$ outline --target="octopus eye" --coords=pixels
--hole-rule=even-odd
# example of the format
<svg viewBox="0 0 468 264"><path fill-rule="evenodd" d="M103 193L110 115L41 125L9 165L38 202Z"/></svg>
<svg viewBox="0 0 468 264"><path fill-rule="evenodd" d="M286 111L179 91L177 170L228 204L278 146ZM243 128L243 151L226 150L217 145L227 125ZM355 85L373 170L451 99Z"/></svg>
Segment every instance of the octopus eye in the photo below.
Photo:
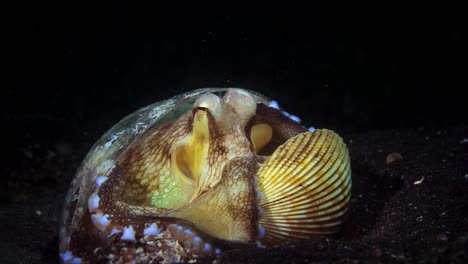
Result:
<svg viewBox="0 0 468 264"><path fill-rule="evenodd" d="M197 115L202 116L202 115L204 116L210 112L209 108L206 106L194 106L192 110L192 116L194 119L195 120L197 119Z"/></svg>
<svg viewBox="0 0 468 264"><path fill-rule="evenodd" d="M208 111L208 108L207 107L199 106L197 108L196 106L196 111L204 111L204 112Z"/></svg>
<svg viewBox="0 0 468 264"><path fill-rule="evenodd" d="M194 117L194 119L198 112L199 113L201 114L205 113L209 113L216 119L220 117L222 110L222 106L221 99L217 96L211 93L207 93L202 95L193 103L192 110Z"/></svg>

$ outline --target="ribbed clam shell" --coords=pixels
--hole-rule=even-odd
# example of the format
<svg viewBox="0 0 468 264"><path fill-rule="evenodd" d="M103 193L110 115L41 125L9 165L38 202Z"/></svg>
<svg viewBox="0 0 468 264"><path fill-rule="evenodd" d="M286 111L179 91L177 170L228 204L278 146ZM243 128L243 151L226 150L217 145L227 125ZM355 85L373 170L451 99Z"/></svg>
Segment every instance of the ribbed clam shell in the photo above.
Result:
<svg viewBox="0 0 468 264"><path fill-rule="evenodd" d="M304 238L320 235L336 233L339 229L343 216L347 209L350 197L351 181L351 171L348 151L342 139L335 132L328 130L317 130L313 132L305 132L290 139L276 150L273 155L268 158L260 169L257 174L259 180L257 189L261 194L259 205L262 211L258 223L265 231L265 235L259 240L266 245L274 245L286 240Z"/></svg>

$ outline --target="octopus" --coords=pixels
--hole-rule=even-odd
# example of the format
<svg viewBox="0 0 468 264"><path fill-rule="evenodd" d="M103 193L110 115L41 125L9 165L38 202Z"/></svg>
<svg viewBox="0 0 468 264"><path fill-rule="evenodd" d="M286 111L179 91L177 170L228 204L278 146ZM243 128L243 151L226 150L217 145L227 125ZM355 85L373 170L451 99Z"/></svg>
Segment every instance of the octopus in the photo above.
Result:
<svg viewBox="0 0 468 264"><path fill-rule="evenodd" d="M78 169L67 194L60 227L60 255L62 263L148 263L190 261L204 255L218 254L234 248L251 247L272 247L293 239L304 239L335 234L339 231L350 200L351 178L350 160L347 148L341 137L331 130L302 127L299 118L284 111L277 102L251 90L208 88L191 91L141 109L123 119L96 142Z"/></svg>

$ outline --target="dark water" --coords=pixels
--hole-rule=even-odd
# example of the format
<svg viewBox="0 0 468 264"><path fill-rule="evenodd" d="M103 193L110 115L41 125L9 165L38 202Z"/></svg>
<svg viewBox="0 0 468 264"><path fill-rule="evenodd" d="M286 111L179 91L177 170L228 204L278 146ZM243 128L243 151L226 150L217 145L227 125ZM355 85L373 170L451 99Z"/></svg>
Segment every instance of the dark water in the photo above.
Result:
<svg viewBox="0 0 468 264"><path fill-rule="evenodd" d="M7 67L4 77L9 84L3 86L2 117L14 123L48 123L74 119L83 127L102 129L137 108L184 91L202 87L223 87L232 86L254 89L276 99L288 110L321 127L337 126L352 130L366 130L370 128L411 127L426 125L445 126L467 120L465 104L462 94L466 87L467 52L466 23L462 12L455 7L443 6L378 5L353 3L340 6L314 4L306 9L297 7L246 8L224 8L217 12L131 6L111 6L102 10L95 8L59 8L19 7L6 13L4 38L7 44L2 61Z"/></svg>
<svg viewBox="0 0 468 264"><path fill-rule="evenodd" d="M52 139L58 136L94 141L121 118L141 107L191 89L203 87L241 87L256 90L276 100L288 111L301 117L307 125L353 132L389 128L407 128L423 126L442 128L465 122L468 118L464 92L467 86L467 23L461 10L451 6L430 6L355 4L340 6L315 4L307 8L294 7L222 8L218 11L201 11L164 8L150 8L134 5L115 5L104 9L65 7L50 8L30 6L10 9L3 18L5 46L2 62L5 66L0 107L8 149L35 139Z"/></svg>
<svg viewBox="0 0 468 264"><path fill-rule="evenodd" d="M405 129L421 127L443 129L468 122L466 98L468 61L467 21L461 7L426 4L422 6L388 4L350 3L340 6L313 3L307 7L273 6L221 7L217 10L180 6L176 8L114 5L101 9L94 7L42 7L26 5L4 10L2 15L3 35L2 63L4 67L0 114L2 129L6 184L1 196L2 204L11 206L13 201L27 204L30 198L21 196L31 188L38 192L43 191L32 188L37 182L54 189L64 189L78 163L94 141L121 118L141 107L191 89L203 87L240 87L252 89L278 101L288 112L302 117L305 125L330 128L346 134L388 129ZM48 156L57 154L65 157L66 168L45 163ZM394 195L394 189L373 198L378 206ZM370 213L364 221L370 226L375 223L379 211ZM360 185L360 193L373 184L374 180ZM399 185L399 181L391 179L385 183ZM352 236L354 231L347 230L344 236ZM364 176L366 168L358 168Z"/></svg>

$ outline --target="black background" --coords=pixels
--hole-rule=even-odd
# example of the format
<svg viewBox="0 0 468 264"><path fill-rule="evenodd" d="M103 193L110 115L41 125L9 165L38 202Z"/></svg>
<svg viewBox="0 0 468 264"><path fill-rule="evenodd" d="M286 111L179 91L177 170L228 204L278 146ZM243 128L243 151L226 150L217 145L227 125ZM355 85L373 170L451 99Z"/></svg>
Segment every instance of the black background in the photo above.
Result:
<svg viewBox="0 0 468 264"><path fill-rule="evenodd" d="M467 57L466 19L461 8L454 6L391 4L351 3L333 6L314 3L309 6L286 7L282 6L243 7L237 6L202 7L182 6L177 8L115 5L104 8L54 7L27 7L4 11L6 16L4 60L6 67L1 106L2 117L8 124L9 137L22 137L17 131L27 131L38 136L60 133L74 125L73 129L97 136L122 117L143 106L185 91L201 87L241 87L256 90L278 101L287 110L305 119L310 125L360 131L372 129L426 126L448 126L467 120L464 93L467 87L466 75Z"/></svg>
<svg viewBox="0 0 468 264"><path fill-rule="evenodd" d="M151 7L133 4L102 7L88 6L47 7L28 5L2 9L2 95L0 100L4 158L2 159L7 191L1 192L2 204L6 205L18 200L17 195L35 184L58 184L60 200L77 165L94 141L119 120L139 108L186 91L203 87L240 87L255 90L275 100L289 112L302 118L305 125L335 129L341 133L360 133L375 130L429 127L436 129L450 128L468 121L467 100L467 21L464 9L446 4L409 4L361 2L349 1L345 4L335 5L313 2L306 6L294 6L292 2L259 6L240 6L234 3L229 6L189 6L181 2L172 7L162 6ZM32 148L37 145L53 146L55 153L74 153L75 157L59 183L51 176L19 177L29 164Z"/></svg>

